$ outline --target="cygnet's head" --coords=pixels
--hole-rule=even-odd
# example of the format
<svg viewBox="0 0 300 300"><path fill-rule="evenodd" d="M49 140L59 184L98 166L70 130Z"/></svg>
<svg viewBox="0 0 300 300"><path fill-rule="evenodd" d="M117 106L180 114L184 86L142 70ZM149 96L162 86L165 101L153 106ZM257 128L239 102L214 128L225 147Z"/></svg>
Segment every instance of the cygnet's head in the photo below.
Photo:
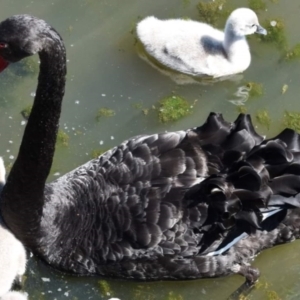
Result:
<svg viewBox="0 0 300 300"><path fill-rule="evenodd" d="M266 35L267 31L259 24L258 18L254 11L248 8L239 8L235 10L234 10L229 17L226 23L225 30L226 32L230 32L237 36L242 36L249 35L255 33Z"/></svg>

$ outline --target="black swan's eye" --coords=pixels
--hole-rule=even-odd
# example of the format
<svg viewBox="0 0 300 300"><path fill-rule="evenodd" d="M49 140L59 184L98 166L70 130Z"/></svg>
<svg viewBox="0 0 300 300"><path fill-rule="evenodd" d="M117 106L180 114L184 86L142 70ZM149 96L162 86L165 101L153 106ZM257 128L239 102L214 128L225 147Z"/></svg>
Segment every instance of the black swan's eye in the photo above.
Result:
<svg viewBox="0 0 300 300"><path fill-rule="evenodd" d="M8 47L8 44L3 42L0 42L0 49L3 49Z"/></svg>

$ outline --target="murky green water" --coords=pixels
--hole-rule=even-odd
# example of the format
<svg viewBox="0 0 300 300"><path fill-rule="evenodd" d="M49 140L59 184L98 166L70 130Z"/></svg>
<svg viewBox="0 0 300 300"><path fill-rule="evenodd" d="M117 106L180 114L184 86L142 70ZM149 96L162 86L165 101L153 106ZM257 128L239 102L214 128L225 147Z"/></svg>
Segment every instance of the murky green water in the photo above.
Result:
<svg viewBox="0 0 300 300"><path fill-rule="evenodd" d="M283 126L284 111L300 111L300 61L287 62L280 61L281 53L276 45L263 43L253 36L249 39L252 55L252 63L248 70L236 81L217 82L211 85L190 84L178 85L169 77L162 74L138 57L133 30L138 18L153 15L161 18L186 17L198 20L197 1L191 0L161 0L157 1L139 0L54 0L50 1L10 0L1 0L0 20L14 14L29 13L45 19L59 31L65 40L68 56L68 79L61 120L61 127L69 136L68 146L59 145L55 158L51 179L73 168L90 159L92 150L105 150L136 134L146 133L187 128L202 124L210 111L221 111L228 120L233 120L238 114L237 107L229 101L235 99L234 93L248 81L262 83L264 90L263 96L256 98L250 98L244 103L247 111L251 113L260 133L270 135L277 133ZM51 269L33 258L29 259L25 289L32 299L107 299L115 297L125 300L139 299L156 300L224 299L242 283L243 279L237 275L225 278L180 282L139 283L119 281L101 281L97 278L81 278L65 276ZM0 134L1 140L0 151L8 165L16 156L23 130L21 110L32 103L36 82L36 75L22 71L21 65L16 67L0 75ZM299 299L300 259L300 241L266 251L255 260L255 266L259 267L262 273L261 282L251 294L250 299ZM264 0L268 10L257 13L261 21L278 17L284 20L288 46L292 47L300 41L299 25L300 2L288 0L280 0L276 1ZM191 103L198 99L190 116L174 124L159 124L156 111L152 108L160 99L173 94L184 96ZM266 110L271 120L270 127L257 123L256 116L260 110ZM102 108L114 109L115 116L96 120L97 111ZM240 6L247 6L248 0L231 0L223 8L230 10ZM287 84L287 90L282 94L282 87Z"/></svg>

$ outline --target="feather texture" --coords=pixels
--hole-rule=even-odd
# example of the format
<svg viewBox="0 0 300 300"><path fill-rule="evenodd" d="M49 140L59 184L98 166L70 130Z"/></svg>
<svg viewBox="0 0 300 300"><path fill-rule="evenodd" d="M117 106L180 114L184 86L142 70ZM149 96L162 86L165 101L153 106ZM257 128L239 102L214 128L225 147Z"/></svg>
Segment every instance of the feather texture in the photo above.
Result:
<svg viewBox="0 0 300 300"><path fill-rule="evenodd" d="M277 137L273 140L265 140L255 132L249 116L240 115L234 123L225 122L220 114L211 113L204 125L191 130L143 136L133 138L51 183L47 187L51 192L45 195L50 203L60 203L56 206L65 213L60 217L55 213L55 221L45 222L45 229L55 225L53 240L45 240L47 252L41 253L51 264L68 271L85 274L96 274L138 279L193 278L224 275L234 272L234 264L245 265L253 255L258 253L264 248L292 240L295 236L293 229L285 225L283 215L297 213L300 206L298 170L300 166L294 160L295 149L300 148L294 141L298 139L287 130L293 141L282 134L283 140ZM233 244L223 255L211 256L206 255L228 245L243 232L248 233L247 237ZM265 220L263 216L264 209L270 207L279 207L284 210L269 217ZM65 240L70 235L75 237L67 247ZM239 245L253 248L248 251L240 250ZM72 220L70 225L62 227L66 220ZM44 221L48 219L51 214L45 214ZM56 192L60 188L59 200ZM59 246L64 240L64 247Z"/></svg>

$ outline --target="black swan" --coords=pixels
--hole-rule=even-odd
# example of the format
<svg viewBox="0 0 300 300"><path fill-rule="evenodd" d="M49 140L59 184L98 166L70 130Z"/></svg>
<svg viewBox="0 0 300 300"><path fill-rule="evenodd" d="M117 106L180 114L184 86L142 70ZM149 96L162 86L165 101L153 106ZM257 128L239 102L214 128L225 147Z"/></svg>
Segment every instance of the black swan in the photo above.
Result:
<svg viewBox="0 0 300 300"><path fill-rule="evenodd" d="M257 16L251 9L245 8L238 8L232 12L227 21L223 32L207 24L190 20L178 19L160 20L152 16L144 19L137 24L137 34L146 51L161 63L172 69L188 74L200 76L203 75L211 76L215 78L234 74L242 72L249 67L251 60L251 55L247 41L245 36L256 33L263 34L268 34L266 30L260 26Z"/></svg>
<svg viewBox="0 0 300 300"><path fill-rule="evenodd" d="M12 287L14 282L21 285L22 279L26 269L26 252L24 247L7 228L0 217L0 283L0 300L19 299L19 300L26 299L24 295L17 292L9 292ZM0 191L5 183L5 169L3 160L0 156Z"/></svg>
<svg viewBox="0 0 300 300"><path fill-rule="evenodd" d="M65 49L61 38L57 32L44 21L28 15L16 15L0 23L0 54L2 68L27 56L38 53L40 58L40 71L34 104L24 134L18 155L1 194L1 214L6 224L20 241L52 266L61 270L77 274L149 280L170 279L189 279L227 275L233 273L244 274L249 281L254 281L258 276L258 271L249 265L249 261L263 249L298 238L300 226L300 163L300 146L298 134L288 128L273 139L265 140L255 132L249 115L240 115L234 123L226 122L220 114L211 113L204 125L190 130L140 136L132 138L52 182L46 184L53 158L65 83L66 67Z"/></svg>

